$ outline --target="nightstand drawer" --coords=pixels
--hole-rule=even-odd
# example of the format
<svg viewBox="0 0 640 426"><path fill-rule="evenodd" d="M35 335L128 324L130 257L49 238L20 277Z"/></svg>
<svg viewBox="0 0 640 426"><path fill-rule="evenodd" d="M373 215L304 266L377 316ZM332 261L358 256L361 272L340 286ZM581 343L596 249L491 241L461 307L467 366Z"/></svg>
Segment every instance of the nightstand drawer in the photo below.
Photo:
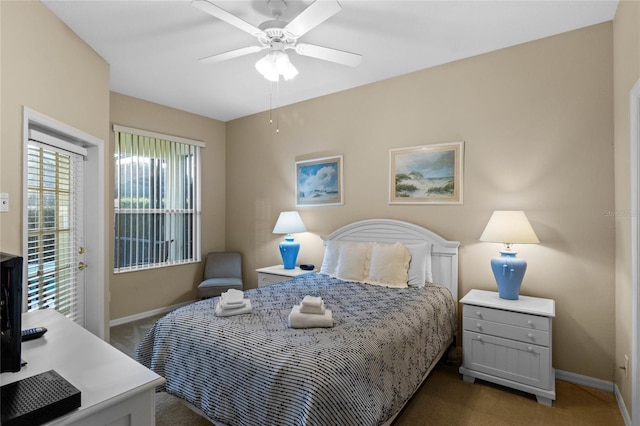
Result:
<svg viewBox="0 0 640 426"><path fill-rule="evenodd" d="M484 307L471 305L464 305L463 310L463 316L466 318L472 318L478 320L482 320L505 324L512 326L522 327L531 330L550 331L550 327L551 321L549 317L545 317L534 315Z"/></svg>
<svg viewBox="0 0 640 426"><path fill-rule="evenodd" d="M258 273L258 287L262 287L293 279L293 277L263 273Z"/></svg>
<svg viewBox="0 0 640 426"><path fill-rule="evenodd" d="M542 346L548 347L550 343L549 334L548 332L527 328L508 325L503 323L481 320L468 317L463 317L463 326L464 330L476 333L488 334L494 336L521 341L521 342L530 343Z"/></svg>
<svg viewBox="0 0 640 426"><path fill-rule="evenodd" d="M301 275L312 273L315 273L312 271L302 270L298 267L291 269L284 269L283 265L275 265L273 266L256 269L258 276L258 287L262 287L282 282L291 280Z"/></svg>
<svg viewBox="0 0 640 426"><path fill-rule="evenodd" d="M463 366L468 369L473 370L547 390L552 388L552 374L550 354L550 349L536 345L519 342L483 334L470 332L465 330L463 334L463 346L464 356Z"/></svg>

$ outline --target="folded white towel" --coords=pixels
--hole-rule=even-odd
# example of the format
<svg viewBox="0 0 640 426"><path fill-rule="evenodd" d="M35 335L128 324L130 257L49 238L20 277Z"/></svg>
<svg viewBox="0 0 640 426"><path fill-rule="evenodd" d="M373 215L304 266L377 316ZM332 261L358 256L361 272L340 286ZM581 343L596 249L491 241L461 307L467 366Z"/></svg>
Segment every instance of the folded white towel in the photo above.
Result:
<svg viewBox="0 0 640 426"><path fill-rule="evenodd" d="M244 292L240 290L234 289L230 289L225 292L221 294L221 298L223 298L227 304L242 303L244 296Z"/></svg>
<svg viewBox="0 0 640 426"><path fill-rule="evenodd" d="M313 296L307 295L303 298L302 302L302 306L303 305L314 307L320 307L323 303L323 302L322 298L318 296Z"/></svg>
<svg viewBox="0 0 640 426"><path fill-rule="evenodd" d="M309 305L301 304L299 309L300 313L311 314L317 314L324 315L326 310L325 307L324 301L323 300L320 306L313 306Z"/></svg>
<svg viewBox="0 0 640 426"><path fill-rule="evenodd" d="M333 326L332 312L328 308L323 315L315 314L306 314L300 312L300 306L296 304L292 309L288 317L288 325L292 328L325 328Z"/></svg>
<svg viewBox="0 0 640 426"><path fill-rule="evenodd" d="M222 297L217 304L219 305L221 310L228 311L244 308L249 300L250 299L244 299L242 300L238 303L227 303Z"/></svg>
<svg viewBox="0 0 640 426"><path fill-rule="evenodd" d="M237 305L241 306L245 304L245 299L239 298L241 299L235 299L233 298L231 299L223 293L220 297L220 299L225 305L230 306Z"/></svg>
<svg viewBox="0 0 640 426"><path fill-rule="evenodd" d="M251 301L248 299L244 299L244 304L236 308L232 308L230 309L222 306L221 301L218 302L216 306L215 311L216 316L223 317L243 314L250 313L252 310Z"/></svg>

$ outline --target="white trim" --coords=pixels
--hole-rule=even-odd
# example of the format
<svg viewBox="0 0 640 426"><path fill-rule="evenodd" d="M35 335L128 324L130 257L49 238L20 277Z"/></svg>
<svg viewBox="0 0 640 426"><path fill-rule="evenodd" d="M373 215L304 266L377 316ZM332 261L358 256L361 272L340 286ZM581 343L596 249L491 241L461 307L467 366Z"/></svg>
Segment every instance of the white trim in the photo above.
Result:
<svg viewBox="0 0 640 426"><path fill-rule="evenodd" d="M556 369L556 380L560 380L572 383L586 386L602 390L613 393L614 391L614 382L599 379L570 372Z"/></svg>
<svg viewBox="0 0 640 426"><path fill-rule="evenodd" d="M631 307L631 331L632 337L630 375L632 382L631 406L636 418L640 409L640 376L637 372L640 365L640 331L638 327L640 303L640 263L639 259L640 233L640 183L639 179L640 151L640 81L637 81L630 93L630 156L631 162L630 167L631 209L630 213L631 229L631 290L632 294Z"/></svg>
<svg viewBox="0 0 640 426"><path fill-rule="evenodd" d="M193 260L199 262L202 258L202 180L202 152L198 151L197 154L197 160L195 165L196 169L196 178L195 187L193 190L197 196L195 197L194 216L196 216L195 225L193 230L194 246Z"/></svg>
<svg viewBox="0 0 640 426"><path fill-rule="evenodd" d="M23 179L23 227L28 223L28 212L26 206L28 195L27 159L28 153L26 147L29 142L29 130L35 128L52 135L64 138L73 144L85 148L87 152L85 172L85 206L92 206L91 214L85 214L85 245L88 249L85 255L85 263L90 266L85 271L85 307L85 328L100 338L104 340L106 336L105 293L105 217L104 213L105 205L105 173L104 169L105 151L103 140L67 125L59 121L24 106L23 111ZM28 238L27 233L23 231L23 252L26 257L28 245Z"/></svg>
<svg viewBox="0 0 640 426"><path fill-rule="evenodd" d="M206 148L206 144L201 141L170 135L149 131L134 128L113 124L113 131L116 132L127 133L142 136L154 138L167 140L175 142L198 146L202 148Z"/></svg>
<svg viewBox="0 0 640 426"><path fill-rule="evenodd" d="M632 421L621 394L618 387L615 383L578 374L562 370L556 370L556 380L560 380L589 387L614 393L620 412L626 426L631 426L633 425Z"/></svg>
<svg viewBox="0 0 640 426"><path fill-rule="evenodd" d="M66 151L74 153L81 156L86 157L87 155L87 149L81 146L71 143L59 138L37 130L30 127L29 132L29 139L38 142L42 144L60 148Z"/></svg>
<svg viewBox="0 0 640 426"><path fill-rule="evenodd" d="M632 426L631 418L625 404L621 394L617 385L614 384L614 392L616 399L616 401L620 410L621 415L626 426Z"/></svg>
<svg viewBox="0 0 640 426"><path fill-rule="evenodd" d="M187 305L195 302L195 300L189 301L173 305L148 311L133 315L116 319L109 322L109 326L112 327L151 317L156 315L170 312L176 309Z"/></svg>
<svg viewBox="0 0 640 426"><path fill-rule="evenodd" d="M632 426L632 421L621 394L618 387L615 383L578 374L562 370L556 370L556 379L564 381L610 392L614 393L620 412L626 426Z"/></svg>

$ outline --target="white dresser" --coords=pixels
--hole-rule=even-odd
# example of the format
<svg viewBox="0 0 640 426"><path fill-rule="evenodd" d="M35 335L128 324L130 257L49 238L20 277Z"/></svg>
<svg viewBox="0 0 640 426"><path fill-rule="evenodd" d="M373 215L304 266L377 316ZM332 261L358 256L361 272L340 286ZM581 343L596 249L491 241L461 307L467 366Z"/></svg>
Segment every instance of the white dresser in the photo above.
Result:
<svg viewBox="0 0 640 426"><path fill-rule="evenodd" d="M506 386L536 395L538 402L550 406L556 398L555 387L555 372L552 366L552 319L555 315L555 300L522 296L517 300L500 299L497 292L478 290L471 290L460 302L463 306L463 364L459 370L465 381L473 383L476 378Z"/></svg>
<svg viewBox="0 0 640 426"><path fill-rule="evenodd" d="M262 287L292 279L300 275L311 273L314 271L301 270L298 266L293 269L284 269L284 265L275 265L273 266L256 269L258 276L258 287Z"/></svg>
<svg viewBox="0 0 640 426"><path fill-rule="evenodd" d="M81 407L46 424L51 425L104 426L151 426L155 424L155 387L164 383L165 379L150 370L54 310L46 309L23 314L22 329L44 326L48 331L43 337L22 343L22 359L28 363L18 372L0 374L0 384L3 385L51 370L54 370L74 386L81 391Z"/></svg>

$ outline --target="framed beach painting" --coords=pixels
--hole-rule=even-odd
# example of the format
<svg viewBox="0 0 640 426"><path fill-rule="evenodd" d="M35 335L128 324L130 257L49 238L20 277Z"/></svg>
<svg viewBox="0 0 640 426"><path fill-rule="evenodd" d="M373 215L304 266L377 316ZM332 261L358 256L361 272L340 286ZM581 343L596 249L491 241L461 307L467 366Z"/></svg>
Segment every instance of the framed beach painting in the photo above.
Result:
<svg viewBox="0 0 640 426"><path fill-rule="evenodd" d="M463 204L463 160L464 142L446 143L394 149L390 150L390 204Z"/></svg>
<svg viewBox="0 0 640 426"><path fill-rule="evenodd" d="M343 159L342 155L334 156L296 162L296 207L313 206L326 206L343 205L343 173L342 169Z"/></svg>

